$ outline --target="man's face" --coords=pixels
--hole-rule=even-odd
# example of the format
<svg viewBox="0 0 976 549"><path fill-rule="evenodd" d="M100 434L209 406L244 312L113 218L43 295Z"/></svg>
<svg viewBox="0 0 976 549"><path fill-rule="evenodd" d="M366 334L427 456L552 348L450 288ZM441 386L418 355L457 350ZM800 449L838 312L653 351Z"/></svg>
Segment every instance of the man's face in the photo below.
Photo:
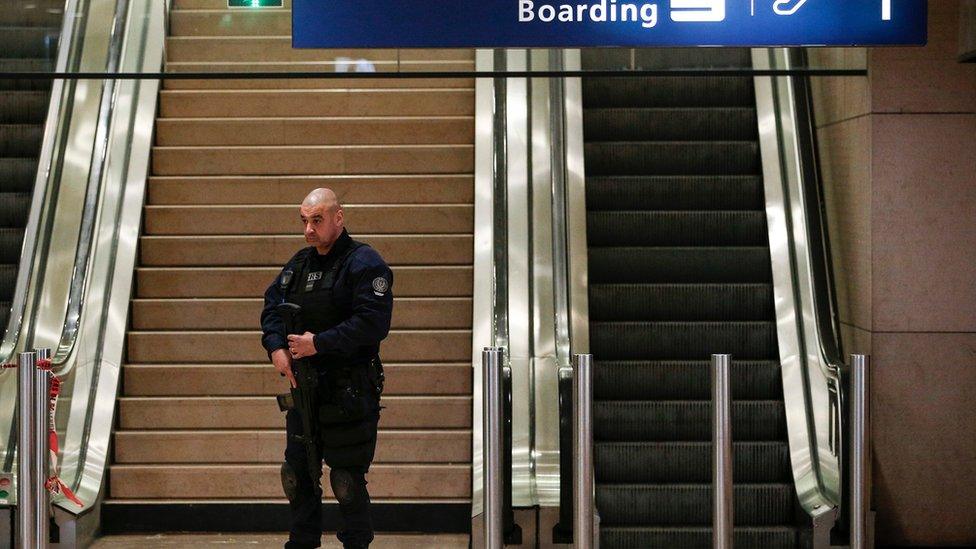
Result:
<svg viewBox="0 0 976 549"><path fill-rule="evenodd" d="M343 212L339 210L334 211L322 203L311 207L301 206L300 211L301 218L304 228L304 236L307 243L314 246L331 245L341 233Z"/></svg>

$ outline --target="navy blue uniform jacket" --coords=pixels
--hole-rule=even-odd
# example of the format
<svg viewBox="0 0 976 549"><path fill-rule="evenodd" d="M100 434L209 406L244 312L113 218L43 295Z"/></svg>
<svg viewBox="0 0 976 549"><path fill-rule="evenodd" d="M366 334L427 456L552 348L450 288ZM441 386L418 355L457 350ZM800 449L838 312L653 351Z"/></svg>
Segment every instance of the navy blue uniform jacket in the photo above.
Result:
<svg viewBox="0 0 976 549"><path fill-rule="evenodd" d="M378 354L379 344L389 333L393 302L393 272L375 249L369 246L362 246L351 253L337 273L333 289L334 304L348 314L345 320L329 329L314 335L314 344L319 356L328 355L339 355L344 361L351 362L367 361ZM263 334L262 343L269 355L275 350L288 348L284 325L274 308L286 299L279 285L283 271L290 270L298 277L302 267L297 259L297 255L292 257L266 291L264 307L261 316ZM326 271L331 268L337 258L343 254L353 240L344 229L342 233L328 253L322 257L313 247L310 251L310 261L315 261ZM295 280L292 287L300 287L305 282Z"/></svg>

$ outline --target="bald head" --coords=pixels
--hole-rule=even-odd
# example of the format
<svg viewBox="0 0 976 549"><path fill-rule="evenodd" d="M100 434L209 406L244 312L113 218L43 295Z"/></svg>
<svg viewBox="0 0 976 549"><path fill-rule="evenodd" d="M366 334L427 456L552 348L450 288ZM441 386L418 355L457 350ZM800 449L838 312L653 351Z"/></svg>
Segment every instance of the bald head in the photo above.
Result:
<svg viewBox="0 0 976 549"><path fill-rule="evenodd" d="M317 188L310 192L303 201L300 207L301 220L304 226L304 234L306 242L316 247L320 254L327 253L337 238L341 235L344 225L344 213L336 195L332 190L325 188Z"/></svg>
<svg viewBox="0 0 976 549"><path fill-rule="evenodd" d="M321 205L324 210L333 212L341 208L337 196L331 189L325 188L316 188L309 193L302 202L302 208L310 208Z"/></svg>

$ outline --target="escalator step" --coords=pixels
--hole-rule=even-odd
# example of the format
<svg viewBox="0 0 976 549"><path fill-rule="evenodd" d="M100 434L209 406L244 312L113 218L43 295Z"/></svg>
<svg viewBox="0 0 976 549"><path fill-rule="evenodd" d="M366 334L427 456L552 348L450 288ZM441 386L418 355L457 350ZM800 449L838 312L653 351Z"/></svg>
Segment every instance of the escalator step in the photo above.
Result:
<svg viewBox="0 0 976 549"><path fill-rule="evenodd" d="M613 70L635 68L646 70L710 68L751 68L751 57L750 50L743 48L670 48L636 49L585 48L581 52L581 64L588 70Z"/></svg>
<svg viewBox="0 0 976 549"><path fill-rule="evenodd" d="M757 176L672 176L642 175L638 176L587 176L586 181L586 203L588 211L625 209L674 210L761 210L765 204L761 178Z"/></svg>
<svg viewBox="0 0 976 549"><path fill-rule="evenodd" d="M712 489L711 485L679 484L660 485L648 484L597 485L596 497L602 523L610 526L652 524L663 526L674 525L710 525L712 520ZM792 523L794 494L790 484L746 484L733 486L733 523L739 526L755 526L786 525Z"/></svg>
<svg viewBox="0 0 976 549"><path fill-rule="evenodd" d="M591 283L756 283L771 281L769 248L764 247L618 247L592 248L588 249L589 278Z"/></svg>
<svg viewBox="0 0 976 549"><path fill-rule="evenodd" d="M597 483L666 483L699 482L708 483L712 481L712 442L598 442L594 447L594 455ZM790 448L785 442L736 442L732 450L732 478L741 483L772 482L791 482L794 470L790 467Z"/></svg>
<svg viewBox="0 0 976 549"><path fill-rule="evenodd" d="M0 301L0 335L4 334L7 328L7 324L9 320L10 314L11 303L8 299L8 301Z"/></svg>
<svg viewBox="0 0 976 549"><path fill-rule="evenodd" d="M0 300L5 301L11 301L14 291L16 282L17 270L17 265L13 264L4 264L0 263Z"/></svg>
<svg viewBox="0 0 976 549"><path fill-rule="evenodd" d="M0 263L0 301L10 301L14 296L14 287L17 283L17 265L10 263Z"/></svg>
<svg viewBox="0 0 976 549"><path fill-rule="evenodd" d="M595 471L597 483L707 483L712 481L713 455L712 442L643 442L613 443L597 442L595 446ZM793 479L788 444L778 442L742 442L733 444L733 478L739 483L787 483Z"/></svg>
<svg viewBox="0 0 976 549"><path fill-rule="evenodd" d="M7 193L29 193L33 188L37 172L38 162L38 158L0 158L0 192Z"/></svg>
<svg viewBox="0 0 976 549"><path fill-rule="evenodd" d="M661 77L591 78L582 78L583 109L613 107L755 107L755 96L751 78L735 77L708 77L692 78L677 76Z"/></svg>
<svg viewBox="0 0 976 549"><path fill-rule="evenodd" d="M15 157L30 157L37 156L40 150L43 132L43 127L36 124L0 124L0 156Z"/></svg>
<svg viewBox="0 0 976 549"><path fill-rule="evenodd" d="M30 204L31 196L27 193L0 192L0 228L18 227L21 228L25 226Z"/></svg>
<svg viewBox="0 0 976 549"><path fill-rule="evenodd" d="M758 144L754 141L708 141L704 142L608 142L584 143L584 153L587 173L599 175L637 175L651 173L662 175L751 175L758 174L761 168L759 161Z"/></svg>
<svg viewBox="0 0 976 549"><path fill-rule="evenodd" d="M712 529L708 527L625 527L600 525L600 547L609 548L657 548L680 549L700 549L712 546ZM784 526L774 527L735 527L733 535L733 546L739 548L785 549L798 547L798 537L796 529Z"/></svg>
<svg viewBox="0 0 976 549"><path fill-rule="evenodd" d="M705 109L689 108L634 108L588 109L583 112L584 131L587 142L606 141L688 141L711 140L744 140L757 138L757 125L755 109L742 107Z"/></svg>
<svg viewBox="0 0 976 549"><path fill-rule="evenodd" d="M0 228L0 263L7 264L14 264L19 263L24 234L23 228Z"/></svg>
<svg viewBox="0 0 976 549"><path fill-rule="evenodd" d="M54 61L50 59L14 59L0 58L0 73L34 73L40 75L48 74L54 71ZM43 78L18 78L0 79L0 90L49 90L51 86L51 79Z"/></svg>
<svg viewBox="0 0 976 549"><path fill-rule="evenodd" d="M5 94L0 104L0 124L44 124L48 106L49 93L45 91L13 91Z"/></svg>
<svg viewBox="0 0 976 549"><path fill-rule="evenodd" d="M53 59L57 53L60 28L54 27L49 28L41 27L0 27L0 51L5 58L48 58Z"/></svg>
<svg viewBox="0 0 976 549"><path fill-rule="evenodd" d="M772 360L778 358L775 321L749 322L603 322L590 322L590 339L591 351L597 360L671 359L680 360L708 360L712 354L731 354L733 359Z"/></svg>
<svg viewBox="0 0 976 549"><path fill-rule="evenodd" d="M774 315L772 288L771 284L590 284L589 289L589 313L591 321L750 321L766 320Z"/></svg>
<svg viewBox="0 0 976 549"><path fill-rule="evenodd" d="M587 214L587 240L589 246L763 246L768 240L765 211L615 211L611 212L591 212Z"/></svg>
<svg viewBox="0 0 976 549"><path fill-rule="evenodd" d="M616 361L596 360L594 364L594 398L601 400L706 400L711 398L710 361ZM730 379L732 397L739 400L782 399L782 378L779 361L757 361L737 360L733 358L731 365Z"/></svg>
<svg viewBox="0 0 976 549"><path fill-rule="evenodd" d="M593 406L595 421L594 438L598 441L616 442L683 441L711 441L712 423L711 401L597 401ZM735 401L732 405L731 416L733 441L778 441L786 435L785 415L782 401L764 401Z"/></svg>

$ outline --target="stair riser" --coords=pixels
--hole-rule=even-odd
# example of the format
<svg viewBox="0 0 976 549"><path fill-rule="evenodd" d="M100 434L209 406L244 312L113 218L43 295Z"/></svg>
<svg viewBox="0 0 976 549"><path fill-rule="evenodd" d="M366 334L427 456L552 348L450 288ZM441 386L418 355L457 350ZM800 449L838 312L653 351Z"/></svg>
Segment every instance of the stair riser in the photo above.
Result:
<svg viewBox="0 0 976 549"><path fill-rule="evenodd" d="M234 499L244 497L256 499L284 498L280 477L280 465L255 466L193 467L110 467L109 474L110 498L117 499ZM457 498L470 497L470 468L441 465L421 466L377 465L371 468L368 476L370 496L377 499L392 498ZM333 498L326 471L323 477L324 496Z"/></svg>
<svg viewBox="0 0 976 549"><path fill-rule="evenodd" d="M294 205L286 206L190 207L150 206L145 211L145 235L192 235L217 234L262 235L301 234L303 228L298 207ZM343 210L346 227L355 232L367 234L430 234L473 233L473 207L468 205L436 206L346 206Z"/></svg>
<svg viewBox="0 0 976 549"><path fill-rule="evenodd" d="M306 244L301 236L275 236L271 237L144 237L140 238L141 250L141 265L148 266L282 266ZM353 236L374 247L389 265L470 265L473 261L472 237L468 235L430 236L375 236L361 237Z"/></svg>
<svg viewBox="0 0 976 549"><path fill-rule="evenodd" d="M121 432L114 436L115 461L120 464L187 463L215 464L224 463L280 463L283 459L285 444L285 431L227 432L209 432L205 431L172 433L160 432ZM378 436L376 453L374 462L378 464L401 463L462 463L470 461L471 433L466 431L444 431L440 432L388 431L381 430ZM214 448L221 448L221 453L214 452Z"/></svg>
<svg viewBox="0 0 976 549"><path fill-rule="evenodd" d="M223 117L254 117L277 118L283 117L374 116L474 116L474 95L472 90L461 89L427 90L392 89L388 90L305 90L283 91L163 91L160 96L160 115L164 118ZM345 87L350 87L348 80Z"/></svg>
<svg viewBox="0 0 976 549"><path fill-rule="evenodd" d="M300 119L256 120L214 119L208 120L162 119L157 122L156 144L162 146L213 145L362 145L391 144L464 144L473 142L474 123L472 118L459 117L447 119L407 120L391 118L372 118L366 119L344 118L308 120Z"/></svg>
<svg viewBox="0 0 976 549"><path fill-rule="evenodd" d="M285 421L284 414L279 411L276 399L269 397L239 398L136 398L126 397L119 400L120 427L124 430L139 429L283 429ZM471 399L466 397L446 398L385 397L379 425L383 429L469 429L471 425Z"/></svg>
<svg viewBox="0 0 976 549"><path fill-rule="evenodd" d="M160 177L150 178L148 186L148 203L155 205L192 205L278 204L297 207L312 188L325 187L332 189L343 204L415 204L473 204L473 177L466 175L426 175L287 177Z"/></svg>
<svg viewBox="0 0 976 549"><path fill-rule="evenodd" d="M137 295L141 298L178 298L182 297L203 298L251 298L262 295L279 274L282 267L236 269L222 268L166 268L162 269L146 268L137 269ZM445 267L394 267L395 295L399 297L466 297L472 295L473 274L471 266ZM226 284L227 277L233 277L235 284Z"/></svg>
<svg viewBox="0 0 976 549"><path fill-rule="evenodd" d="M131 365L124 368L125 395L130 397L147 396L273 396L284 392L287 388L284 381L270 365L213 365L209 366L159 365ZM386 364L384 368L386 376L384 396L421 395L446 395L463 396L471 394L472 374L470 365L444 364L429 365L417 364L402 365Z"/></svg>
<svg viewBox="0 0 976 549"><path fill-rule="evenodd" d="M152 158L154 175L342 175L365 174L444 174L467 173L473 171L473 145L427 145L422 146L356 147L241 147L237 148L211 147L154 147Z"/></svg>
<svg viewBox="0 0 976 549"><path fill-rule="evenodd" d="M135 330L256 329L264 304L262 300L215 301L195 299L174 301L137 301L133 303L132 326ZM405 298L395 300L392 324L393 329L425 329L442 328L455 329L471 327L472 304L470 299L452 300L421 300Z"/></svg>
<svg viewBox="0 0 976 549"><path fill-rule="evenodd" d="M134 363L268 363L268 356L261 344L261 333L256 332L129 332L128 337L128 361ZM471 354L470 331L458 330L454 331L392 331L382 343L381 356L385 362L456 362L470 360Z"/></svg>

